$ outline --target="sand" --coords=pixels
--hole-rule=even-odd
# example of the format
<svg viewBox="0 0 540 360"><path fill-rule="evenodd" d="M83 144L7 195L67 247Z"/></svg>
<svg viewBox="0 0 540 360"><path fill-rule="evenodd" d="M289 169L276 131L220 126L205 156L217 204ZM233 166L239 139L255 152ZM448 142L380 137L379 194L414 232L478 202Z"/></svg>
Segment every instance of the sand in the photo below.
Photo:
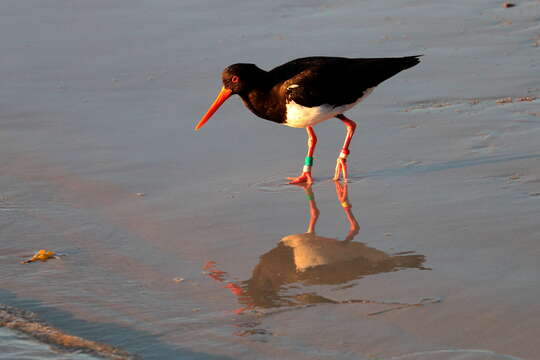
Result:
<svg viewBox="0 0 540 360"><path fill-rule="evenodd" d="M27 335L45 344L50 345L58 352L68 353L73 356L73 353L82 354L81 358L93 359L100 358L108 358L114 360L131 359L135 360L136 358L127 353L106 344L102 344L80 338L63 332L40 321L34 313L2 305L0 308L0 325L2 329L6 328L14 330L20 337L25 346L18 346L23 349L16 349L22 352L31 348L35 345L21 334ZM17 359L22 356L29 357L33 355L17 353ZM10 351L4 351L4 356L9 359ZM15 342L5 338L3 342L8 344ZM32 349L38 353L39 357L39 349ZM2 333L6 336L10 335Z"/></svg>
<svg viewBox="0 0 540 360"><path fill-rule="evenodd" d="M539 31L540 1L520 1L505 9L500 1L336 1L213 2L209 1L3 0L0 5L0 41L2 45L0 107L0 303L36 313L44 322L66 333L122 349L144 359L318 359L482 360L537 359L540 328L539 226L540 204ZM331 177L345 129L336 119L315 127L319 139L314 169L313 203L308 202L304 188L287 186L283 179L300 171L305 150L305 131L278 126L255 117L236 98L229 100L199 133L192 130L219 90L221 69L234 62L252 62L267 69L297 57L315 55L362 57L402 56L424 54L421 64L380 85L362 104L347 114L359 124L351 146L348 198L360 230L351 238L351 215L344 212ZM41 248L64 255L43 263L20 264ZM320 210L314 236L305 236L313 206Z"/></svg>

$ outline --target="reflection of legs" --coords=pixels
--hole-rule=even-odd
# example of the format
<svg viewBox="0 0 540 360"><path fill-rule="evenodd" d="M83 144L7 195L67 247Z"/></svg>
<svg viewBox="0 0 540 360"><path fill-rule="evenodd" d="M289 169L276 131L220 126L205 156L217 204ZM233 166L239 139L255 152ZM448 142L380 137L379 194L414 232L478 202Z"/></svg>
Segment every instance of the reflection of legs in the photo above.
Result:
<svg viewBox="0 0 540 360"><path fill-rule="evenodd" d="M355 217L351 210L351 205L348 200L348 190L347 183L343 184L342 185L339 181L335 181L336 191L337 196L340 203L344 210L350 225L348 234L344 241L352 241L354 237L359 233L360 227Z"/></svg>
<svg viewBox="0 0 540 360"><path fill-rule="evenodd" d="M307 198L309 202L310 212L310 218L308 226L307 233L315 233L315 226L319 216L320 212L315 201L314 194L312 190L310 185L304 185L304 190Z"/></svg>
<svg viewBox="0 0 540 360"><path fill-rule="evenodd" d="M343 147L337 161L335 172L334 180L338 180L342 172L344 181L347 181L347 170L346 159L350 152L349 149L349 145L353 136L356 127L356 123L343 115L344 114L340 114L335 116L342 121L347 128L347 132Z"/></svg>
<svg viewBox="0 0 540 360"><path fill-rule="evenodd" d="M308 147L307 155L305 159L305 163L302 174L298 177L289 177L290 183L291 184L307 183L309 184L313 183L311 173L311 169L313 162L313 155L317 141L317 138L312 127L308 126L306 129L308 137L307 141Z"/></svg>

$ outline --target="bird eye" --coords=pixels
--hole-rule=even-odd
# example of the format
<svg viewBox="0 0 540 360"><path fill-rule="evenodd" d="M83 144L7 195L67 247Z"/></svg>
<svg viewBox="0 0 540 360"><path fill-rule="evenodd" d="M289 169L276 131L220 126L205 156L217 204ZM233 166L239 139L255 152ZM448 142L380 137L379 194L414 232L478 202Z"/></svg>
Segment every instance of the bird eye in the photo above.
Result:
<svg viewBox="0 0 540 360"><path fill-rule="evenodd" d="M237 76L232 76L231 81L233 83L238 83L239 79L239 77Z"/></svg>

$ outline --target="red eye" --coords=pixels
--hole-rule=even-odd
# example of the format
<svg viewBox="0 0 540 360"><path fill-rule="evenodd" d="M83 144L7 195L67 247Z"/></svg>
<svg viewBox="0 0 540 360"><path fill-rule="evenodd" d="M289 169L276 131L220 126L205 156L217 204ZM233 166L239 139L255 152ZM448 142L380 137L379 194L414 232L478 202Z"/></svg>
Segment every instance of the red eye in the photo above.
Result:
<svg viewBox="0 0 540 360"><path fill-rule="evenodd" d="M238 76L234 76L231 78L231 82L234 83L238 83L239 79L239 78Z"/></svg>

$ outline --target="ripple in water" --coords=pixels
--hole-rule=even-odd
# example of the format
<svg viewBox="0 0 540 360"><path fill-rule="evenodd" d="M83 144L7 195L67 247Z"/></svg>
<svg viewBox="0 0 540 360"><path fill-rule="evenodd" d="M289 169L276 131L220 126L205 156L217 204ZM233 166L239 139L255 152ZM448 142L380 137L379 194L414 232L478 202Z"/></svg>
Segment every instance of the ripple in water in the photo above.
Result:
<svg viewBox="0 0 540 360"><path fill-rule="evenodd" d="M77 354L73 353L65 354L59 353L51 348L49 345L41 343L23 334L6 328L0 327L0 360L11 360L15 359L22 360L91 360L103 359L86 354Z"/></svg>
<svg viewBox="0 0 540 360"><path fill-rule="evenodd" d="M0 304L0 360L39 360L43 359L64 360L92 360L96 359L127 360L137 360L140 358L109 345L88 340L65 333L43 322L32 312Z"/></svg>
<svg viewBox="0 0 540 360"><path fill-rule="evenodd" d="M384 359L385 360L523 360L513 356L497 354L491 351L484 350L452 349L440 350L420 352L403 355Z"/></svg>
<svg viewBox="0 0 540 360"><path fill-rule="evenodd" d="M281 174L279 175L275 175L263 178L260 180L250 185L250 187L259 191L266 192L287 192L298 191L298 186L289 184L287 179ZM332 178L320 178L314 177L314 182L311 187L316 187L334 182ZM348 185L357 183L361 181L365 177L352 177L347 180Z"/></svg>

